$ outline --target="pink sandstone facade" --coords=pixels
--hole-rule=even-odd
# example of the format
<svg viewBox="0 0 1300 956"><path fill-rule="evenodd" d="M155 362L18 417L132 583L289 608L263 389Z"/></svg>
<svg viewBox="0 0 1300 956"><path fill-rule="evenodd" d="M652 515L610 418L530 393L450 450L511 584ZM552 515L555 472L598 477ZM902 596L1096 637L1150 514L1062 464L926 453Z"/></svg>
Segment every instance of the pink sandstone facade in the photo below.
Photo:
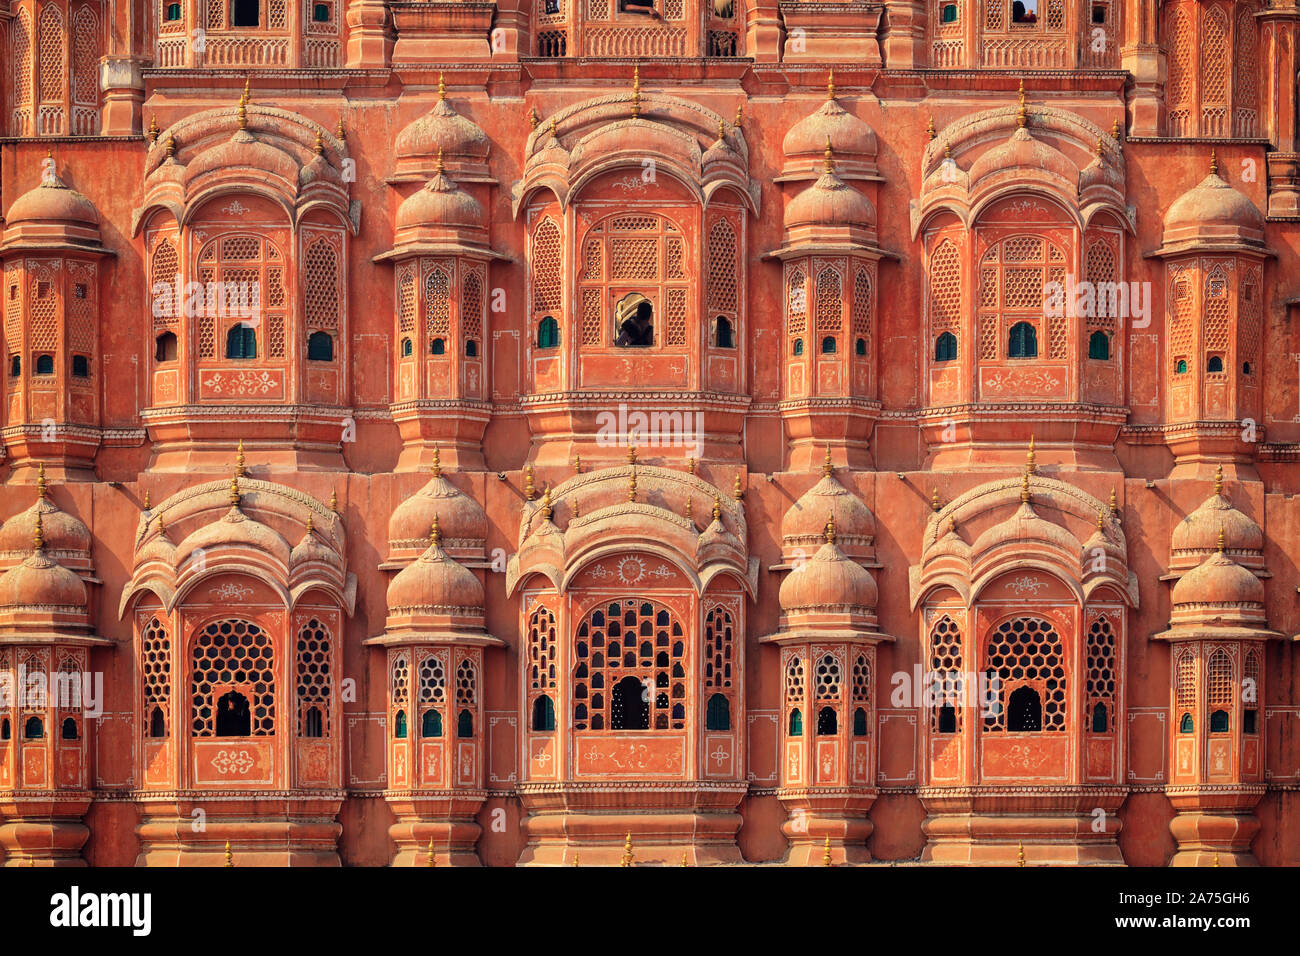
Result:
<svg viewBox="0 0 1300 956"><path fill-rule="evenodd" d="M1296 57L1300 8L1284 0L269 0L0 0L0 184L3 350L0 414L0 854L12 865L222 865L360 865L517 865L617 864L630 837L638 863L757 863L1300 864L1300 689L1293 635L1300 629L1300 270Z"/></svg>

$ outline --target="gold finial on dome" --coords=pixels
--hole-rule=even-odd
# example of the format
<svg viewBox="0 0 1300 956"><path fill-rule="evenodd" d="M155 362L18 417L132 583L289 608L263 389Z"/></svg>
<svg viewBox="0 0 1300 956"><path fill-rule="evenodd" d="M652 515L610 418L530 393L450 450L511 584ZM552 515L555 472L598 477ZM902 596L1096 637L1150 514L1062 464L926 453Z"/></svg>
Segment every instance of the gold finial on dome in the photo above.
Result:
<svg viewBox="0 0 1300 956"><path fill-rule="evenodd" d="M241 437L238 443L235 465L235 475L239 477L243 477L246 471L245 464L245 458L243 441Z"/></svg>
<svg viewBox="0 0 1300 956"><path fill-rule="evenodd" d="M246 82L238 104L237 112L238 120L238 128L241 130L246 130L248 125L247 118L247 107L249 100L249 88L250 80L246 77Z"/></svg>
<svg viewBox="0 0 1300 956"><path fill-rule="evenodd" d="M1029 473L1027 470L1022 477L1020 499L1022 503L1028 503L1030 500Z"/></svg>
<svg viewBox="0 0 1300 956"><path fill-rule="evenodd" d="M929 118L927 129L928 136L932 140L937 137L937 132L932 114Z"/></svg>
<svg viewBox="0 0 1300 956"><path fill-rule="evenodd" d="M634 466L637 462L637 447L633 442L635 437L634 432L629 432L628 439L627 463Z"/></svg>
<svg viewBox="0 0 1300 956"><path fill-rule="evenodd" d="M35 551L39 552L44 549L43 525L42 513L38 510L36 513L36 519L33 534L33 547Z"/></svg>
<svg viewBox="0 0 1300 956"><path fill-rule="evenodd" d="M332 489L329 504L329 510L333 513L338 514L338 502L336 490Z"/></svg>
<svg viewBox="0 0 1300 956"><path fill-rule="evenodd" d="M1210 173L1217 176L1218 170L1218 166L1217 153L1216 149L1212 148L1210 162Z"/></svg>
<svg viewBox="0 0 1300 956"><path fill-rule="evenodd" d="M531 501L536 498L536 493L533 469L531 463L525 465L524 470L524 492L526 500Z"/></svg>
<svg viewBox="0 0 1300 956"><path fill-rule="evenodd" d="M739 128L742 126L744 105L743 103L738 105L733 124L734 127Z"/></svg>
<svg viewBox="0 0 1300 956"><path fill-rule="evenodd" d="M341 141L345 141L346 139L344 120L342 115L340 115L336 129L336 137Z"/></svg>
<svg viewBox="0 0 1300 956"><path fill-rule="evenodd" d="M446 89L444 73L440 71L439 75L438 88L439 101L441 102L446 100Z"/></svg>
<svg viewBox="0 0 1300 956"><path fill-rule="evenodd" d="M1025 103L1025 93L1023 80L1022 78L1019 85L1018 98L1019 102L1017 114L1017 123L1020 128L1026 127L1027 123L1027 115Z"/></svg>
<svg viewBox="0 0 1300 956"><path fill-rule="evenodd" d="M228 501L233 506L238 508L241 498L238 482L238 477L232 476Z"/></svg>
<svg viewBox="0 0 1300 956"><path fill-rule="evenodd" d="M176 143L174 134L170 134L165 149L167 158L170 158L174 156L176 149Z"/></svg>
<svg viewBox="0 0 1300 956"><path fill-rule="evenodd" d="M557 119L553 116L551 121L549 130L552 138L558 140L557 123Z"/></svg>
<svg viewBox="0 0 1300 956"><path fill-rule="evenodd" d="M629 475L628 486L628 502L635 502L637 494L637 482L635 466L634 464Z"/></svg>
<svg viewBox="0 0 1300 956"><path fill-rule="evenodd" d="M1221 524L1217 540L1217 549L1218 553L1224 553L1226 549L1226 539L1224 527Z"/></svg>
<svg viewBox="0 0 1300 956"><path fill-rule="evenodd" d="M693 476L696 474L697 466L697 459L693 457L688 459L688 474Z"/></svg>
<svg viewBox="0 0 1300 956"><path fill-rule="evenodd" d="M684 517L693 524L693 495L688 495L685 505Z"/></svg>
<svg viewBox="0 0 1300 956"><path fill-rule="evenodd" d="M439 526L438 513L435 512L432 520L430 534L430 545L436 547L440 547L442 534Z"/></svg>
<svg viewBox="0 0 1300 956"><path fill-rule="evenodd" d="M574 464L575 474L582 474L583 465L580 453L575 453L575 457Z"/></svg>
<svg viewBox="0 0 1300 956"><path fill-rule="evenodd" d="M828 512L828 517L824 533L826 542L830 544L834 544L836 539L836 532L833 512Z"/></svg>
<svg viewBox="0 0 1300 956"><path fill-rule="evenodd" d="M544 519L549 520L553 517L553 509L550 486L548 483L543 495L542 513Z"/></svg>
<svg viewBox="0 0 1300 956"><path fill-rule="evenodd" d="M829 134L826 139L826 145L824 155L824 169L826 173L834 173L835 169L835 164L832 144Z"/></svg>
<svg viewBox="0 0 1300 956"><path fill-rule="evenodd" d="M833 100L835 95L834 72L833 68L831 68L828 73L827 90L827 100Z"/></svg>
<svg viewBox="0 0 1300 956"><path fill-rule="evenodd" d="M951 160L952 156L951 151L951 144L945 144L944 150L945 160Z"/></svg>
<svg viewBox="0 0 1300 956"><path fill-rule="evenodd" d="M1112 487L1109 500L1109 507L1112 514L1116 516L1119 512L1116 489Z"/></svg>
<svg viewBox="0 0 1300 956"><path fill-rule="evenodd" d="M159 535L165 534L166 531L163 514L159 513L157 517L158 519L158 531Z"/></svg>
<svg viewBox="0 0 1300 956"><path fill-rule="evenodd" d="M718 140L725 142L726 125L725 120L720 117L718 121Z"/></svg>
<svg viewBox="0 0 1300 956"><path fill-rule="evenodd" d="M738 473L735 477L733 485L733 499L739 502L743 499L743 494L741 477Z"/></svg>
<svg viewBox="0 0 1300 956"><path fill-rule="evenodd" d="M160 131L158 126L156 114L153 114L151 118L149 130L149 135L151 144L156 144L158 140Z"/></svg>
<svg viewBox="0 0 1300 956"><path fill-rule="evenodd" d="M720 520L721 513L720 496L715 493L712 511L712 516L713 520Z"/></svg>
<svg viewBox="0 0 1300 956"><path fill-rule="evenodd" d="M1096 155L1100 158L1103 154L1103 142L1100 136L1096 139Z"/></svg>
<svg viewBox="0 0 1300 956"><path fill-rule="evenodd" d="M431 471L433 478L441 477L440 456L439 444L435 443L433 449Z"/></svg>
<svg viewBox="0 0 1300 956"><path fill-rule="evenodd" d="M37 484L38 500L44 500L47 496L47 490L45 468L44 462L40 462L38 466Z"/></svg>
<svg viewBox="0 0 1300 956"><path fill-rule="evenodd" d="M825 447L825 454L822 469L824 476L828 477L832 475L833 471L833 465L830 445L827 443Z"/></svg>
<svg viewBox="0 0 1300 956"><path fill-rule="evenodd" d="M315 155L321 155L324 151L323 131L319 127L316 132L313 148Z"/></svg>
<svg viewBox="0 0 1300 956"><path fill-rule="evenodd" d="M536 108L530 107L529 122L530 126L530 130L535 131L538 125L539 119L535 109Z"/></svg>
<svg viewBox="0 0 1300 956"><path fill-rule="evenodd" d="M314 528L312 515L309 513L307 517L305 531L305 535L310 536L313 532Z"/></svg>
<svg viewBox="0 0 1300 956"><path fill-rule="evenodd" d="M680 865L683 867L689 867L688 859L688 855L686 851L683 851Z"/></svg>
<svg viewBox="0 0 1300 956"><path fill-rule="evenodd" d="M572 516L575 520L581 516L580 502L580 498L575 494L573 498Z"/></svg>
<svg viewBox="0 0 1300 956"><path fill-rule="evenodd" d="M631 834L627 832L623 855L620 864L623 867L630 867L633 863L633 854Z"/></svg>
<svg viewBox="0 0 1300 956"><path fill-rule="evenodd" d="M632 91L632 109L631 113L634 118L639 117L641 106L641 99L639 75L639 63L634 66L634 73Z"/></svg>
<svg viewBox="0 0 1300 956"><path fill-rule="evenodd" d="M1217 495L1222 495L1223 487L1224 485L1222 465L1219 465L1216 469L1214 481L1214 493Z"/></svg>
<svg viewBox="0 0 1300 956"><path fill-rule="evenodd" d="M931 507L933 511L937 512L941 510L941 505L938 488L936 487L932 489Z"/></svg>
<svg viewBox="0 0 1300 956"><path fill-rule="evenodd" d="M1097 530L1104 533L1104 527L1105 513L1104 509L1099 508L1097 515Z"/></svg>
<svg viewBox="0 0 1300 956"><path fill-rule="evenodd" d="M229 868L233 868L233 858L230 841L226 840L224 851L225 861L225 867Z"/></svg>
<svg viewBox="0 0 1300 956"><path fill-rule="evenodd" d="M1118 117L1116 117L1113 122L1111 132L1112 138L1119 142L1121 133L1120 125L1120 121Z"/></svg>
<svg viewBox="0 0 1300 956"><path fill-rule="evenodd" d="M436 867L436 856L433 837L430 837L428 844L426 864L429 867Z"/></svg>
<svg viewBox="0 0 1300 956"><path fill-rule="evenodd" d="M1036 441L1035 436L1031 435L1030 443L1028 448L1026 464L1028 474L1036 474L1037 467L1036 462Z"/></svg>
<svg viewBox="0 0 1300 956"><path fill-rule="evenodd" d="M442 175L445 171L445 167L443 153L443 148L439 146L436 162L436 172Z"/></svg>
<svg viewBox="0 0 1300 956"><path fill-rule="evenodd" d="M142 504L142 510L146 511L146 512L151 510L150 490L145 488Z"/></svg>
<svg viewBox="0 0 1300 956"><path fill-rule="evenodd" d="M825 839L823 856L822 865L828 867L833 865L832 860L830 837L828 835Z"/></svg>
<svg viewBox="0 0 1300 956"><path fill-rule="evenodd" d="M956 534L956 524L955 515L950 515L949 518L948 530L950 534Z"/></svg>

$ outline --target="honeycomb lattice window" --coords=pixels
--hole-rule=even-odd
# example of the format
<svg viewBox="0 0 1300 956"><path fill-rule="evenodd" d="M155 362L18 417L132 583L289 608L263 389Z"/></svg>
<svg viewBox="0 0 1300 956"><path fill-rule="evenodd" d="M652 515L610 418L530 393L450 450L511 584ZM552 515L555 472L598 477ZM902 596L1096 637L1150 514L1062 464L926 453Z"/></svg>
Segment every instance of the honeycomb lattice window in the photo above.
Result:
<svg viewBox="0 0 1300 956"><path fill-rule="evenodd" d="M734 625L732 615L725 607L716 606L705 615L704 660L703 665L704 685L706 689L728 689L732 687L733 667Z"/></svg>
<svg viewBox="0 0 1300 956"><path fill-rule="evenodd" d="M269 736L275 733L275 662L271 639L263 629L254 623L235 618L209 623L197 636L193 650L192 687L192 733L199 738L216 736L217 708L220 688L231 686L252 690L248 703L252 736Z"/></svg>
<svg viewBox="0 0 1300 956"><path fill-rule="evenodd" d="M456 675L456 702L458 707L474 707L477 700L477 670L473 662L467 659L462 659L457 668Z"/></svg>
<svg viewBox="0 0 1300 956"><path fill-rule="evenodd" d="M1065 273L1064 254L1059 247L1039 236L1023 235L1005 238L988 250L981 262L981 279L979 324L981 344L981 358L986 360L1001 356L1000 343L1008 340L1008 330L1023 321L1038 330L1045 318L1047 324L1047 358L1066 359L1069 349L1068 317L1063 309L1061 315L1044 315L1044 292L1048 282L1064 283Z"/></svg>
<svg viewBox="0 0 1300 956"><path fill-rule="evenodd" d="M99 84L98 19L89 5L82 5L74 17L72 48L73 61L72 82L72 100L76 105L93 106L98 103ZM74 133L82 134L96 132L92 127L75 129Z"/></svg>
<svg viewBox="0 0 1300 956"><path fill-rule="evenodd" d="M1233 79L1233 136L1243 138L1257 136L1259 68L1258 61L1258 36L1254 11L1244 8L1237 15L1234 32Z"/></svg>
<svg viewBox="0 0 1300 956"><path fill-rule="evenodd" d="M935 249L929 260L929 278L931 339L943 331L951 331L957 329L960 323L961 291L961 270L959 253L955 244L950 239L943 239Z"/></svg>
<svg viewBox="0 0 1300 956"><path fill-rule="evenodd" d="M398 298L399 330L405 333L414 332L416 320L416 301L414 269L407 265L402 271L398 284Z"/></svg>
<svg viewBox="0 0 1300 956"><path fill-rule="evenodd" d="M1262 270L1258 265L1245 270L1241 280L1241 293L1238 308L1238 317L1239 359L1243 363L1248 363L1251 369L1258 368L1262 329Z"/></svg>
<svg viewBox="0 0 1300 956"><path fill-rule="evenodd" d="M484 282L481 272L477 269L468 269L462 278L460 323L462 339L466 341L481 341L485 301L483 288Z"/></svg>
<svg viewBox="0 0 1300 956"><path fill-rule="evenodd" d="M315 707L320 716L320 736L330 736L332 731L330 707L332 698L332 651L329 631L318 619L312 618L304 624L297 634L297 653L298 735L305 735L305 716L310 708Z"/></svg>
<svg viewBox="0 0 1300 956"><path fill-rule="evenodd" d="M266 0L267 20L269 28L275 30L285 30L287 20L286 7L286 0Z"/></svg>
<svg viewBox="0 0 1300 956"><path fill-rule="evenodd" d="M668 288L666 292L665 312L666 316L665 344L670 347L678 347L685 346L687 342L687 290L682 288Z"/></svg>
<svg viewBox="0 0 1300 956"><path fill-rule="evenodd" d="M1205 289L1203 345L1206 350L1221 352L1227 349L1229 342L1229 289L1227 276L1222 268L1216 265L1205 277Z"/></svg>
<svg viewBox="0 0 1300 956"><path fill-rule="evenodd" d="M428 654L421 659L418 671L418 703L422 704L442 705L446 700L446 664L444 659L437 654Z"/></svg>
<svg viewBox="0 0 1300 956"><path fill-rule="evenodd" d="M858 266L855 272L854 277L852 312L852 330L854 338L862 338L869 343L871 335L872 275L866 266Z"/></svg>
<svg viewBox="0 0 1300 956"><path fill-rule="evenodd" d="M33 33L30 15L26 8L19 8L13 21L12 34L13 78L12 95L14 107L14 123L12 132L17 135L27 135L30 131L28 125L31 121Z"/></svg>
<svg viewBox="0 0 1300 956"><path fill-rule="evenodd" d="M165 626L157 617L152 617L141 632L141 670L143 682L144 726L146 736L149 736L150 718L155 707L161 708L163 716L163 728L170 727L170 639Z"/></svg>
<svg viewBox="0 0 1300 956"><path fill-rule="evenodd" d="M286 323L287 308L282 279L283 259L274 242L262 236L243 234L230 234L208 241L198 254L198 280L207 288L207 299L198 321L199 359L218 359L218 341L225 343L227 328L246 317L244 310L259 308L264 328L257 333L260 340L264 334L265 352L268 359L283 361L286 356L284 331ZM216 331L218 322L222 323L220 334Z"/></svg>
<svg viewBox="0 0 1300 956"><path fill-rule="evenodd" d="M986 671L997 675L999 703L994 712L984 716L984 732L1003 731L1007 729L1007 704L1012 693L1021 686L1030 686L1038 693L1041 704L1041 726L1045 732L1060 732L1065 730L1067 681L1061 641L1053 627L1044 619L1021 617L1001 623L989 637L985 665Z"/></svg>
<svg viewBox="0 0 1300 956"><path fill-rule="evenodd" d="M679 729L685 728L687 691L687 642L684 628L667 606L654 602L630 598L611 602L591 610L579 624L574 636L574 730Z"/></svg>
<svg viewBox="0 0 1300 956"><path fill-rule="evenodd" d="M329 239L321 237L310 244L305 254L303 268L306 327L310 330L323 330L334 331L338 329L341 299L339 287L338 255Z"/></svg>
<svg viewBox="0 0 1300 956"><path fill-rule="evenodd" d="M546 607L538 606L530 616L528 627L528 661L530 689L536 691L554 690L557 686L557 678L555 661L557 632L554 614Z"/></svg>
<svg viewBox="0 0 1300 956"><path fill-rule="evenodd" d="M1200 88L1202 109L1221 109L1227 102L1227 78L1228 72L1227 53L1228 25L1226 16L1221 6L1213 5L1205 9L1202 20L1200 49L1201 63Z"/></svg>
<svg viewBox="0 0 1300 956"><path fill-rule="evenodd" d="M815 324L817 333L838 333L842 327L843 294L840 274L832 268L826 268L817 276Z"/></svg>
<svg viewBox="0 0 1300 956"><path fill-rule="evenodd" d="M1110 242L1103 238L1096 238L1088 245L1086 255L1086 275L1094 290L1109 288L1117 281L1115 252ZM1103 330L1110 336L1114 333L1119 301L1109 295L1097 294L1096 299L1096 307L1086 321L1088 330Z"/></svg>
<svg viewBox="0 0 1300 956"><path fill-rule="evenodd" d="M42 103L58 104L62 102L64 94L65 70L63 42L64 28L63 14L57 4L47 2L42 9L39 19L39 39L38 54L40 99ZM62 132L61 127L49 132Z"/></svg>
<svg viewBox="0 0 1300 956"><path fill-rule="evenodd" d="M1181 136L1190 134L1190 116L1194 78L1194 27L1187 8L1180 5L1170 15L1166 34L1169 38L1168 77L1166 88L1169 133L1174 136Z"/></svg>
<svg viewBox="0 0 1300 956"><path fill-rule="evenodd" d="M5 270L5 339L8 349L12 352L17 352L21 347L22 320L21 272L18 263L10 263Z"/></svg>
<svg viewBox="0 0 1300 956"><path fill-rule="evenodd" d="M602 270L603 252L603 245L599 239L593 236L587 239L584 248L584 279L600 280L603 276Z"/></svg>
<svg viewBox="0 0 1300 956"><path fill-rule="evenodd" d="M805 681L804 662L800 657L794 656L788 662L785 674L785 696L787 704L802 705L805 694Z"/></svg>
<svg viewBox="0 0 1300 956"><path fill-rule="evenodd" d="M721 313L733 317L737 311L737 241L735 232L728 219L720 218L713 223L709 233L707 262L708 280L707 302L710 313ZM680 248L680 240L674 240L676 247Z"/></svg>
<svg viewBox="0 0 1300 956"><path fill-rule="evenodd" d="M790 336L803 335L806 331L807 303L807 293L806 288L807 276L802 267L797 267L788 272L786 297L787 327Z"/></svg>
<svg viewBox="0 0 1300 956"><path fill-rule="evenodd" d="M1101 615L1090 624L1087 639L1087 680L1086 684L1087 702L1087 712L1090 716L1088 726L1098 729L1091 721L1097 704L1104 704L1104 712L1108 717L1109 726L1101 729L1113 729L1115 720L1116 676L1116 653L1115 636L1108 618Z"/></svg>
<svg viewBox="0 0 1300 956"><path fill-rule="evenodd" d="M1210 656L1207 667L1208 710L1231 708L1234 696L1232 670L1232 661L1225 649L1219 647Z"/></svg>
<svg viewBox="0 0 1300 956"><path fill-rule="evenodd" d="M410 706L410 665L406 656L403 654L398 656L393 660L390 671L390 688L391 704L394 709L404 709Z"/></svg>
<svg viewBox="0 0 1300 956"><path fill-rule="evenodd" d="M851 678L851 698L854 703L861 703L870 700L870 665L866 655L858 655L853 664Z"/></svg>
<svg viewBox="0 0 1300 956"><path fill-rule="evenodd" d="M602 330L604 326L602 319L602 293L600 289L584 289L582 293L582 344L589 346L598 346L602 344Z"/></svg>
<svg viewBox="0 0 1300 956"><path fill-rule="evenodd" d="M1191 351L1193 339L1193 315L1195 310L1189 277L1185 273L1171 272L1170 297L1172 301L1170 339L1170 348L1175 361L1191 359Z"/></svg>
<svg viewBox="0 0 1300 956"><path fill-rule="evenodd" d="M684 259L685 253L683 240L678 237L670 237L666 239L665 252L666 263L665 268L665 274L667 279L684 279L688 278L685 267Z"/></svg>
<svg viewBox="0 0 1300 956"><path fill-rule="evenodd" d="M19 696L24 710L44 710L47 705L47 671L44 661L35 655L29 655L21 662L19 678Z"/></svg>
<svg viewBox="0 0 1300 956"><path fill-rule="evenodd" d="M162 239L155 247L151 260L151 290L159 283L167 283L168 291L159 297L158 308L154 310L154 327L158 329L175 327L177 319L175 307L176 298L175 287L180 282L179 269L179 260L176 245L169 239Z"/></svg>
<svg viewBox="0 0 1300 956"><path fill-rule="evenodd" d="M82 684L81 680L82 668L79 662L70 655L64 657L59 665L55 686L55 702L58 707L69 712L78 713L82 710Z"/></svg>
<svg viewBox="0 0 1300 956"><path fill-rule="evenodd" d="M1182 652L1177 659L1175 670L1175 696L1177 708L1180 712L1191 709L1195 706L1196 698L1195 658L1190 649Z"/></svg>
<svg viewBox="0 0 1300 956"><path fill-rule="evenodd" d="M530 263L533 271L533 312L535 317L547 315L560 317L562 280L561 237L560 232L554 221L547 218L538 225L533 234Z"/></svg>
<svg viewBox="0 0 1300 956"><path fill-rule="evenodd" d="M815 696L817 700L839 700L842 694L842 670L840 662L837 657L827 652L817 659L815 666Z"/></svg>
<svg viewBox="0 0 1300 956"><path fill-rule="evenodd" d="M58 302L53 286L49 281L30 281L31 300L29 316L30 326L30 344L33 349L52 350L56 348L58 343Z"/></svg>
<svg viewBox="0 0 1300 956"><path fill-rule="evenodd" d="M427 329L431 338L446 338L450 332L451 273L439 265L432 268L424 278L424 299Z"/></svg>
<svg viewBox="0 0 1300 956"><path fill-rule="evenodd" d="M1243 664L1243 691L1242 698L1244 707L1249 710L1258 708L1259 702L1262 698L1262 688L1260 684L1260 658L1256 651L1252 650L1246 653ZM1248 687L1252 696L1248 698L1246 693ZM1249 727L1245 727L1246 732L1251 732Z"/></svg>
<svg viewBox="0 0 1300 956"><path fill-rule="evenodd" d="M930 729L932 733L960 732L962 719L963 667L960 630L955 622L945 614L932 626L930 638L930 655L931 679L934 690L934 701L930 715ZM949 712L952 723L948 728L942 724L944 706L951 708Z"/></svg>

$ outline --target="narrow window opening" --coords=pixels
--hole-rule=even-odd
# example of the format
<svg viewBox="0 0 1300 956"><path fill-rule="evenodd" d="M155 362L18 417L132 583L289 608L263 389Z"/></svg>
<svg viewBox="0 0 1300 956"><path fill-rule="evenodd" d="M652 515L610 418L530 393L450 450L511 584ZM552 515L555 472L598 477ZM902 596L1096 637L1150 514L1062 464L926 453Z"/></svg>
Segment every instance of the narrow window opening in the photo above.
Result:
<svg viewBox="0 0 1300 956"><path fill-rule="evenodd" d="M790 737L801 737L803 734L803 721L800 709L796 708L791 711L789 716L788 733Z"/></svg>
<svg viewBox="0 0 1300 956"><path fill-rule="evenodd" d="M713 731L730 731L730 717L729 702L724 695L716 693L709 698L706 714L706 730Z"/></svg>
<svg viewBox="0 0 1300 956"><path fill-rule="evenodd" d="M957 339L951 332L944 332L937 337L935 344L935 362L942 362L955 361L957 357Z"/></svg>
<svg viewBox="0 0 1300 956"><path fill-rule="evenodd" d="M444 355L446 350L446 343L444 339L438 338L431 341L430 354L435 355Z"/></svg>
<svg viewBox="0 0 1300 956"><path fill-rule="evenodd" d="M78 727L75 718L69 716L64 719L61 729L61 738L65 740L78 740Z"/></svg>
<svg viewBox="0 0 1300 956"><path fill-rule="evenodd" d="M248 698L237 691L232 690L223 695L218 701L215 736L220 737L244 737L251 736L251 716Z"/></svg>
<svg viewBox="0 0 1300 956"><path fill-rule="evenodd" d="M822 354L835 354L837 350L837 342L835 337L831 336L827 336L822 340L821 347Z"/></svg>
<svg viewBox="0 0 1300 956"><path fill-rule="evenodd" d="M538 324L537 345L538 349L552 349L559 347L560 339L558 323L552 316L546 316Z"/></svg>
<svg viewBox="0 0 1300 956"><path fill-rule="evenodd" d="M436 710L430 709L423 712L421 723L421 735L425 738L441 738L443 734L443 730L441 714Z"/></svg>
<svg viewBox="0 0 1300 956"><path fill-rule="evenodd" d="M804 353L804 345L803 340L800 338L794 340L793 347L793 355L798 356L802 356Z"/></svg>
<svg viewBox="0 0 1300 956"><path fill-rule="evenodd" d="M149 735L152 738L161 738L166 736L165 719L163 712L160 706L155 705L151 712Z"/></svg>
<svg viewBox="0 0 1300 956"><path fill-rule="evenodd" d="M43 721L40 717L32 716L26 720L24 728L24 735L26 739L41 739L44 735Z"/></svg>
<svg viewBox="0 0 1300 956"><path fill-rule="evenodd" d="M1179 732L1182 734L1190 734L1194 732L1194 719L1190 713L1184 713L1180 720Z"/></svg>
<svg viewBox="0 0 1300 956"><path fill-rule="evenodd" d="M235 27L259 27L259 0L232 0L231 7L231 25Z"/></svg>
<svg viewBox="0 0 1300 956"><path fill-rule="evenodd" d="M407 718L403 709L396 712L394 719L394 735L395 739L406 739L408 735Z"/></svg>
<svg viewBox="0 0 1300 956"><path fill-rule="evenodd" d="M467 709L461 711L458 717L457 726L457 734L458 738L472 738L474 733L474 725L473 714Z"/></svg>
<svg viewBox="0 0 1300 956"><path fill-rule="evenodd" d="M303 736L307 738L321 738L323 735L323 721L321 712L319 708L315 706L309 707L304 715L303 724Z"/></svg>
<svg viewBox="0 0 1300 956"><path fill-rule="evenodd" d="M1099 330L1091 333L1089 340L1089 349L1088 354L1090 359L1103 360L1108 360L1110 357L1110 346L1109 339L1105 332Z"/></svg>
<svg viewBox="0 0 1300 956"><path fill-rule="evenodd" d="M719 316L716 320L715 326L714 343L715 347L729 349L734 347L733 336L733 332L731 323L727 318Z"/></svg>
<svg viewBox="0 0 1300 956"><path fill-rule="evenodd" d="M630 293L619 302L615 311L615 321L618 333L615 343L615 347L651 347L654 343L654 306L644 295L637 293Z"/></svg>
<svg viewBox="0 0 1300 956"><path fill-rule="evenodd" d="M534 702L533 708L532 727L533 731L547 732L555 730L555 710L553 700L548 695L541 695Z"/></svg>
<svg viewBox="0 0 1300 956"><path fill-rule="evenodd" d="M1037 356L1037 346L1036 329L1029 322L1018 322L1011 327L1009 338L1008 356L1012 358L1032 358Z"/></svg>
<svg viewBox="0 0 1300 956"><path fill-rule="evenodd" d="M79 378L90 378L90 373L89 360L87 356L83 355L74 355L72 359L72 376Z"/></svg>
<svg viewBox="0 0 1300 956"><path fill-rule="evenodd" d="M176 335L171 332L165 332L156 337L155 361L160 363L176 361L178 352L178 344Z"/></svg>
<svg viewBox="0 0 1300 956"><path fill-rule="evenodd" d="M44 353L36 356L35 369L35 375L52 375L54 372L54 359L52 354Z"/></svg>
<svg viewBox="0 0 1300 956"><path fill-rule="evenodd" d="M1210 733L1227 733L1230 729L1230 721L1228 711L1221 709L1213 711L1210 717Z"/></svg>
<svg viewBox="0 0 1300 956"><path fill-rule="evenodd" d="M835 709L828 706L820 709L817 716L817 736L835 736L838 732L838 717Z"/></svg>
<svg viewBox="0 0 1300 956"><path fill-rule="evenodd" d="M862 737L867 735L867 714L865 708L857 708L854 713L853 724L853 735L857 737Z"/></svg>
<svg viewBox="0 0 1300 956"><path fill-rule="evenodd" d="M256 329L252 326L240 323L229 328L227 335L226 354L226 359L255 359L257 355Z"/></svg>
<svg viewBox="0 0 1300 956"><path fill-rule="evenodd" d="M1042 703L1037 691L1027 686L1018 687L1009 697L1007 714L1007 727L1010 732L1036 732L1042 730Z"/></svg>
<svg viewBox="0 0 1300 956"><path fill-rule="evenodd" d="M333 361L333 339L329 333L322 331L316 331L309 337L308 342L307 359L313 361Z"/></svg>

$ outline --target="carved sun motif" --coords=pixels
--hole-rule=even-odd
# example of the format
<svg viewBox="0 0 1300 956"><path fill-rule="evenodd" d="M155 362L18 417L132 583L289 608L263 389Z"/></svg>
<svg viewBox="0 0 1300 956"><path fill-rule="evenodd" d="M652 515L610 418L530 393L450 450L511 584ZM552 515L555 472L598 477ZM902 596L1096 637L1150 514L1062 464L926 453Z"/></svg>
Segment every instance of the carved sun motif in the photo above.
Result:
<svg viewBox="0 0 1300 956"><path fill-rule="evenodd" d="M629 556L620 560L617 565L617 572L621 580L627 584L636 584L646 575L645 564L641 558Z"/></svg>

